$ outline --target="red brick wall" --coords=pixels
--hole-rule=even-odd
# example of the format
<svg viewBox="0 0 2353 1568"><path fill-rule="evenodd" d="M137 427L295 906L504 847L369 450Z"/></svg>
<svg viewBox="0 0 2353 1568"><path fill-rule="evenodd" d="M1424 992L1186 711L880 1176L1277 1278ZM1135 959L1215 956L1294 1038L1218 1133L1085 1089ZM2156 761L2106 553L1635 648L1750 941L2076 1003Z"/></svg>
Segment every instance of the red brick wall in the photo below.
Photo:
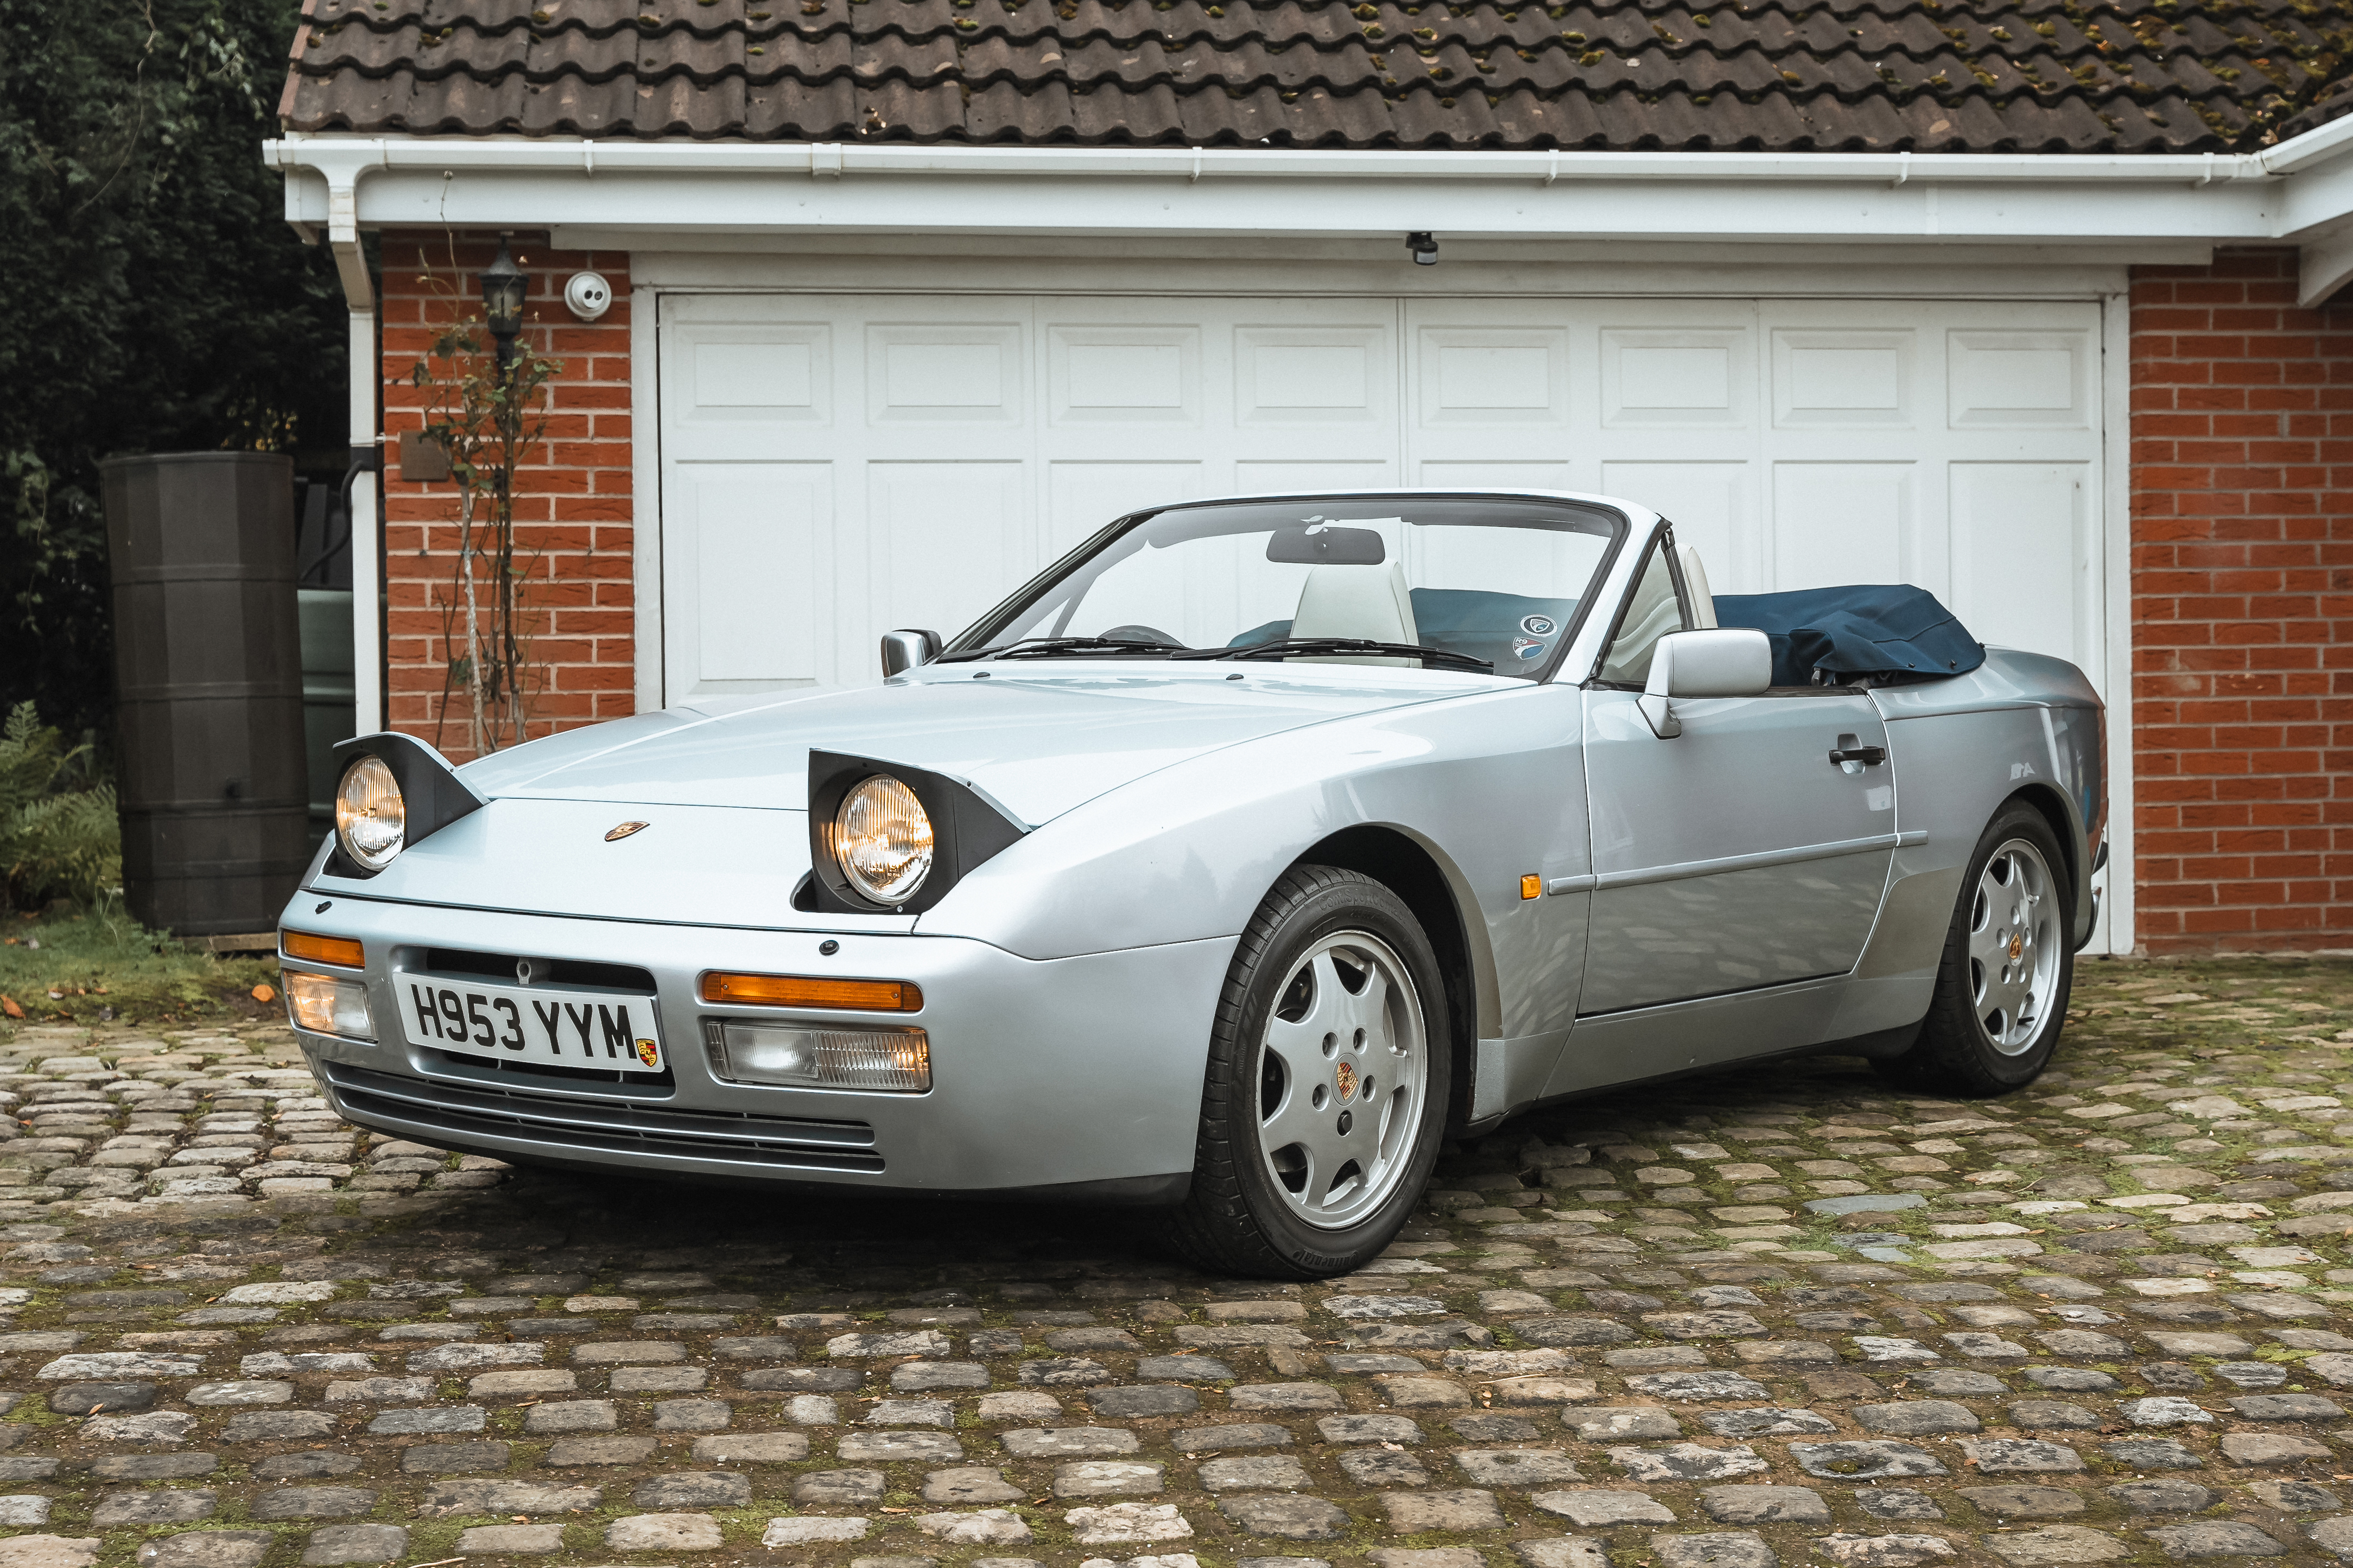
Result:
<svg viewBox="0 0 2353 1568"><path fill-rule="evenodd" d="M515 482L516 559L531 565L521 596L533 673L526 710L533 736L632 712L634 680L629 290L626 254L556 253L533 234L512 239L512 255L530 279L523 342L531 352L563 363L550 386L545 438L531 451ZM454 598L459 543L458 486L401 482L387 444L385 520L389 710L392 727L433 742L454 759L471 757L463 684L449 682L443 604ZM412 384L411 374L440 328L463 315L480 318L479 273L495 254L496 237L438 233L387 233L383 245L382 314L385 425L388 437L424 426L427 392ZM593 324L576 320L561 297L567 278L582 269L597 270L614 286L613 306ZM463 652L462 616L448 625ZM478 595L486 595L490 578L478 569Z"/></svg>
<svg viewBox="0 0 2353 1568"><path fill-rule="evenodd" d="M2137 268L2132 284L2134 669L2137 933L2155 952L2353 946L2353 805L2344 697L2353 655L2353 304L2298 310L2295 252L2268 249L2221 255L2210 268Z"/></svg>

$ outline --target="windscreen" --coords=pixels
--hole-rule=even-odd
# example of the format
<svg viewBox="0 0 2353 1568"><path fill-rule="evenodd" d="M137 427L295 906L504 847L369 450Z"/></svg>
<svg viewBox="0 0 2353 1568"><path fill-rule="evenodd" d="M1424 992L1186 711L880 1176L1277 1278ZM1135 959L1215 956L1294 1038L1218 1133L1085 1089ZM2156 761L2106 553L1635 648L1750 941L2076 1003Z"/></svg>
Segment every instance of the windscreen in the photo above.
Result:
<svg viewBox="0 0 2353 1568"><path fill-rule="evenodd" d="M1391 494L1214 504L1148 513L1049 573L1013 604L960 638L949 658L984 657L983 650L1093 657L1255 657L1248 651L1309 660L1492 666L1495 673L1535 678L1561 645L1625 523L1614 512L1531 499L1451 497L1420 500Z"/></svg>

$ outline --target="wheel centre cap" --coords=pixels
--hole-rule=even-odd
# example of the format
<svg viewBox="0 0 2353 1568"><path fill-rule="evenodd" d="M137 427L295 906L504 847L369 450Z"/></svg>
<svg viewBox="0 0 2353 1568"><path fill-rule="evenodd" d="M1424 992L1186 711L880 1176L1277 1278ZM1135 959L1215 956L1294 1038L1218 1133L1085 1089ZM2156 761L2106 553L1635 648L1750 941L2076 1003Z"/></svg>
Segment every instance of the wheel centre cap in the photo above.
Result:
<svg viewBox="0 0 2353 1568"><path fill-rule="evenodd" d="M2013 962L2021 956L2024 945L2022 934L2015 934L2009 944L2008 951L2009 956Z"/></svg>
<svg viewBox="0 0 2353 1568"><path fill-rule="evenodd" d="M1340 1099L1345 1102L1352 1099L1358 1086L1358 1075L1352 1063L1342 1061L1336 1066L1335 1081Z"/></svg>

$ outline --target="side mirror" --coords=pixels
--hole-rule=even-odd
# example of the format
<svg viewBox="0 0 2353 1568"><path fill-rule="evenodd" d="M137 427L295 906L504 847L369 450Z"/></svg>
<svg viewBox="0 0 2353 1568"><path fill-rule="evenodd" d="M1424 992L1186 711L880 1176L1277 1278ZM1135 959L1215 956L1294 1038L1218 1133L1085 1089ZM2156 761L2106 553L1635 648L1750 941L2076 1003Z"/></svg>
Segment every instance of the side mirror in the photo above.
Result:
<svg viewBox="0 0 2353 1568"><path fill-rule="evenodd" d="M1654 735L1667 739L1681 734L1682 725L1672 710L1670 698L1714 698L1756 696L1767 691L1771 683L1771 648L1766 633L1753 628L1715 628L1681 632L1661 637L1654 649L1644 692L1638 703Z"/></svg>
<svg viewBox="0 0 2353 1568"><path fill-rule="evenodd" d="M883 676L887 679L935 658L943 649L943 638L935 630L899 629L885 633L880 640L881 660Z"/></svg>

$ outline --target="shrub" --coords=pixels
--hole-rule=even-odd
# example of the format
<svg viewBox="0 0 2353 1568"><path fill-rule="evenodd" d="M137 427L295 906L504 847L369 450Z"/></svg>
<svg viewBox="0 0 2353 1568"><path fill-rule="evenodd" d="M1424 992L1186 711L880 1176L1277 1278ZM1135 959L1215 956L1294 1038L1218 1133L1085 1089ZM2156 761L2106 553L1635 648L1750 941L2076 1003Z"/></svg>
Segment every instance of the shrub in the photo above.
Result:
<svg viewBox="0 0 2353 1568"><path fill-rule="evenodd" d="M89 747L66 748L57 729L41 726L29 700L13 709L0 732L0 908L33 909L60 896L86 905L121 880L121 838L114 788L106 783L75 789Z"/></svg>

